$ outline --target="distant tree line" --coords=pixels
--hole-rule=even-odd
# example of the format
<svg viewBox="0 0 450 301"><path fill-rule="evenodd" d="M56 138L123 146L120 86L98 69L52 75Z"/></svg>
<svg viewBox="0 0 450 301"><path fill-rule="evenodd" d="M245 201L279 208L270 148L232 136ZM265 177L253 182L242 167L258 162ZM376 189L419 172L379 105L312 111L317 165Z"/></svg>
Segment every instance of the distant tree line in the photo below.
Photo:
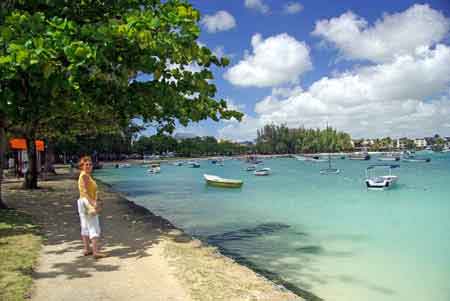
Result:
<svg viewBox="0 0 450 301"><path fill-rule="evenodd" d="M138 132L138 128L128 129L119 133L105 134L100 134L89 138L81 137L75 140L70 139L58 141L54 147L56 161L61 162L67 162L71 159L75 160L80 156L86 153L95 154L95 158L101 161L118 160L129 158L141 159L145 155L163 155L171 153L177 156L185 157L202 156L225 155L239 155L254 152L254 146L245 145L228 141L219 141L214 137L200 137L188 138L177 140L173 136L164 134L158 134L150 136L144 135L137 137Z"/></svg>
<svg viewBox="0 0 450 301"><path fill-rule="evenodd" d="M257 131L256 149L259 153L270 154L299 153L335 152L352 150L353 148L350 135L346 133L337 131L338 130L329 127L323 130L319 129L289 128L285 125L268 124Z"/></svg>
<svg viewBox="0 0 450 301"><path fill-rule="evenodd" d="M181 140L177 140L171 136L165 135L155 135L153 136L141 136L133 145L132 149L134 153L143 154L161 154L173 152L178 156L186 157L199 156L224 155L239 155L246 154L253 151L252 146L244 145L228 141L219 141L214 137L210 136L204 137L186 138Z"/></svg>

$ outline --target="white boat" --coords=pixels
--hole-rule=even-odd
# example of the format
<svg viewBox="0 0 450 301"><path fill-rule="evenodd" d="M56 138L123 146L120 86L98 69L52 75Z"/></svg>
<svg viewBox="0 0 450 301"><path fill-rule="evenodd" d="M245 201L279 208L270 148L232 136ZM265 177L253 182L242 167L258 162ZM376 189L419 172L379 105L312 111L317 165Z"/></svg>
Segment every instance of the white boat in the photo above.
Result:
<svg viewBox="0 0 450 301"><path fill-rule="evenodd" d="M429 158L425 158L417 157L408 152L409 153L405 153L402 159L402 161L407 162L413 162L426 163L431 161L431 159Z"/></svg>
<svg viewBox="0 0 450 301"><path fill-rule="evenodd" d="M183 164L183 162L181 161L177 161L172 164L175 166L182 166Z"/></svg>
<svg viewBox="0 0 450 301"><path fill-rule="evenodd" d="M311 160L307 157L298 155L293 156L296 157L294 158L300 161L306 161Z"/></svg>
<svg viewBox="0 0 450 301"><path fill-rule="evenodd" d="M255 171L257 167L255 166L257 165L251 165L247 167L246 170L247 171Z"/></svg>
<svg viewBox="0 0 450 301"><path fill-rule="evenodd" d="M150 168L147 171L148 173L153 174L160 173L161 170L160 165L161 164L152 164Z"/></svg>
<svg viewBox="0 0 450 301"><path fill-rule="evenodd" d="M379 190L385 190L390 188L398 181L398 176L392 174L392 169L400 167L400 165L379 164L377 165L372 165L366 168L366 176L365 183L368 189ZM389 175L375 176L371 175L371 171L375 169L381 169L379 168L389 169Z"/></svg>
<svg viewBox="0 0 450 301"><path fill-rule="evenodd" d="M131 166L131 164L127 163L121 163L123 164L119 164L118 163L117 168L130 168Z"/></svg>
<svg viewBox="0 0 450 301"><path fill-rule="evenodd" d="M444 150L443 148L441 152L443 153L447 153L450 152L450 148L444 148Z"/></svg>
<svg viewBox="0 0 450 301"><path fill-rule="evenodd" d="M364 152L360 153L354 153L349 155L348 158L350 160L370 160L370 156L367 152Z"/></svg>
<svg viewBox="0 0 450 301"><path fill-rule="evenodd" d="M207 184L213 186L227 188L239 188L243 185L243 181L242 180L228 179L222 178L218 176L206 174L203 175L203 176Z"/></svg>
<svg viewBox="0 0 450 301"><path fill-rule="evenodd" d="M295 156L296 159L300 161L311 162L327 162L327 159L324 159L319 156Z"/></svg>
<svg viewBox="0 0 450 301"><path fill-rule="evenodd" d="M271 171L271 169L269 168L263 168L261 169L255 170L254 173L255 176L266 176L270 175Z"/></svg>
<svg viewBox="0 0 450 301"><path fill-rule="evenodd" d="M325 174L323 175L330 174L338 174L340 173L340 169L334 168L325 168L327 169L322 169L320 170L320 174Z"/></svg>
<svg viewBox="0 0 450 301"><path fill-rule="evenodd" d="M392 153L388 153L390 154L386 154L378 158L378 161L398 161L400 160L400 156L398 154Z"/></svg>
<svg viewBox="0 0 450 301"><path fill-rule="evenodd" d="M431 161L431 159L429 158L417 158L413 157L411 158L406 158L402 159L402 161L407 162L413 162L426 163Z"/></svg>
<svg viewBox="0 0 450 301"><path fill-rule="evenodd" d="M193 168L199 168L200 166L200 164L198 162L194 161L190 161L186 164L189 166Z"/></svg>

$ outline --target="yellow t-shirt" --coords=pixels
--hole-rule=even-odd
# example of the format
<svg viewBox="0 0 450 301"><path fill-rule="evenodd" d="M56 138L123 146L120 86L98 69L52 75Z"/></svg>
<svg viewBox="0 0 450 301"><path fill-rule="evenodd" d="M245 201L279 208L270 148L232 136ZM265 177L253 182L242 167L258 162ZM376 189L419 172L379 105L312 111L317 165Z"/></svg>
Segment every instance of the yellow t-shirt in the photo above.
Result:
<svg viewBox="0 0 450 301"><path fill-rule="evenodd" d="M87 198L93 200L97 200L97 185L90 175L87 174L83 171L81 171L79 176L78 183L79 188L80 198ZM87 175L89 180L86 189L84 189L84 185L83 176Z"/></svg>

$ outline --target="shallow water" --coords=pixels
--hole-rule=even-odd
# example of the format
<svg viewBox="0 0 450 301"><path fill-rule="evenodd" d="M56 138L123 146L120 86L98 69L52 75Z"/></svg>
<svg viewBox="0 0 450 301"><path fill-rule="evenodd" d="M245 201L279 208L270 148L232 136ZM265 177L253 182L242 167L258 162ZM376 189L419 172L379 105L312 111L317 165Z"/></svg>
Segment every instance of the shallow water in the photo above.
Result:
<svg viewBox="0 0 450 301"><path fill-rule="evenodd" d="M222 252L283 279L326 300L346 301L351 300L384 301L397 300L417 301L422 300L449 301L450 294L450 155L435 154L430 163L404 163L394 172L400 177L397 186L388 191L367 191L363 182L366 166L377 163L374 159L367 161L334 160L333 165L342 170L341 175L320 175L318 171L328 163L301 162L293 159L277 159L265 160L265 166L272 168L273 174L268 177L256 177L245 171L245 163L229 159L222 168L205 161L199 169L162 165L160 175L147 175L145 168L106 169L95 173L97 177L111 184L118 190L126 193L131 199L168 219L188 232L220 248ZM206 186L202 178L203 173L215 174L223 177L244 179L242 189L223 189Z"/></svg>

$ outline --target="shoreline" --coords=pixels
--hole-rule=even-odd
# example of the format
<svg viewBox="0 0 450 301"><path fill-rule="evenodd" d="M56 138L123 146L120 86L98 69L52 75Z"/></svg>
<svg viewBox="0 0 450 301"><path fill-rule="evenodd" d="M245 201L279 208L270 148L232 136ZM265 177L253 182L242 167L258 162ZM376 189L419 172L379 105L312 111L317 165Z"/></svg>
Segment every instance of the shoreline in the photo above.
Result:
<svg viewBox="0 0 450 301"><path fill-rule="evenodd" d="M81 256L82 246L79 236L79 221L74 200L79 197L74 178L63 174L40 182L40 189L32 191L20 189L20 182L7 180L4 184L4 197L8 205L31 215L34 221L42 230L44 239L37 267L33 272L33 285L30 299L39 301L64 300L69 299L73 301L108 299L113 300L133 299L138 300L172 300L176 301L205 300L227 301L232 300L260 300L273 301L304 300L293 292L219 252L217 248L207 245L182 231L166 219L135 203L122 193L114 190L112 185L99 181L100 197L107 204L102 213L101 223L103 232L102 247L111 256L97 261L90 257Z"/></svg>
<svg viewBox="0 0 450 301"><path fill-rule="evenodd" d="M164 158L145 161L144 159L126 159L119 161L99 161L104 167L111 168L118 164L144 165L147 164L162 163L167 164L178 161L206 161L219 158L222 158L230 160L242 160L246 159L249 155L240 155L226 156L217 155L213 156L193 157L182 157ZM352 154L357 154L362 152L360 151L355 151L351 152L337 152L329 153L327 152L309 153L277 154L250 154L253 156L261 159L284 158L295 158L295 156L302 156L309 157L318 156L320 157L329 155L333 157L340 156L348 156ZM402 151L398 150L396 151L368 151L367 153L370 155L380 155L388 153L397 153L401 155Z"/></svg>
<svg viewBox="0 0 450 301"><path fill-rule="evenodd" d="M302 299L299 300L312 301L323 301L323 299L308 291L307 291L288 281L284 280L276 273L255 265L249 260L240 256L234 256L231 254L227 254L220 247L209 244L205 241L201 240L201 246L199 247L211 247L216 250L218 254L224 258L232 260L238 264L249 269L256 274L277 287L280 287L284 290L291 292ZM168 229L173 230L180 231L178 235L184 240L200 240L200 239L185 232L185 230L176 226L169 220L162 216L155 215L151 210L140 205L129 199L125 193L116 190L113 185L101 180L97 180L97 181L115 193L132 208L145 215L160 218L165 225L169 227Z"/></svg>

